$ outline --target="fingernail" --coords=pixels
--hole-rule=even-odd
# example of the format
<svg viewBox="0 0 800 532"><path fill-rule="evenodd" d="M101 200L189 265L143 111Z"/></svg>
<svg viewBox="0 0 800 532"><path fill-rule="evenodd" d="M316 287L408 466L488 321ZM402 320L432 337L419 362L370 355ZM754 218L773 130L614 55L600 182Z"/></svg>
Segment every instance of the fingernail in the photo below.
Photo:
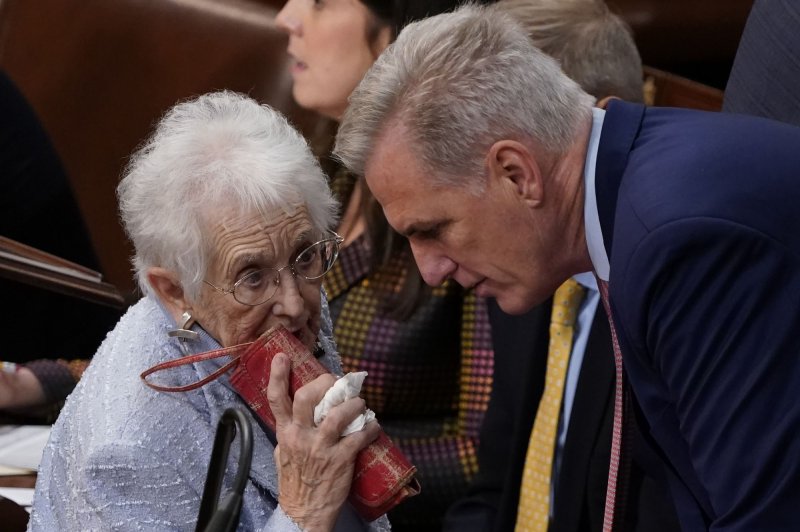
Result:
<svg viewBox="0 0 800 532"><path fill-rule="evenodd" d="M279 359L279 363L284 367L288 367L290 363L288 356L284 353L280 352L275 356L280 357Z"/></svg>

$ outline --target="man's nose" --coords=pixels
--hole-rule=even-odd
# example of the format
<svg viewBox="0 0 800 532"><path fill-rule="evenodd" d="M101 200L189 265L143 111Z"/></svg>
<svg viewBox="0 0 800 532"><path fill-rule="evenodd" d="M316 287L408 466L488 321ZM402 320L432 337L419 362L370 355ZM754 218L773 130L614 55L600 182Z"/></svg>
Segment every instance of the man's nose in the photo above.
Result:
<svg viewBox="0 0 800 532"><path fill-rule="evenodd" d="M439 286L446 280L451 277L457 268L457 264L446 256L430 249L424 246L416 245L412 243L411 248L416 262L424 281L431 286Z"/></svg>

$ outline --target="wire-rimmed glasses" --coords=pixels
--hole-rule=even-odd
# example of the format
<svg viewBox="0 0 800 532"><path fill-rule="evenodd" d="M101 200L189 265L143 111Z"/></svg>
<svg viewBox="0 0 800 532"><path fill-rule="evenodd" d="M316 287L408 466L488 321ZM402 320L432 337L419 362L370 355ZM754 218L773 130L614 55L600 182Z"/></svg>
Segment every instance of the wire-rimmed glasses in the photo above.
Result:
<svg viewBox="0 0 800 532"><path fill-rule="evenodd" d="M279 269L271 268L264 268L250 272L238 279L230 289L219 287L205 280L203 282L219 292L225 294L232 294L236 301L246 306L256 306L264 303L274 296L281 281L281 272L288 268L294 277L299 277L311 282L321 278L331 269L338 256L340 244L345 240L334 232L330 230L331 236L312 244L299 253L291 263Z"/></svg>

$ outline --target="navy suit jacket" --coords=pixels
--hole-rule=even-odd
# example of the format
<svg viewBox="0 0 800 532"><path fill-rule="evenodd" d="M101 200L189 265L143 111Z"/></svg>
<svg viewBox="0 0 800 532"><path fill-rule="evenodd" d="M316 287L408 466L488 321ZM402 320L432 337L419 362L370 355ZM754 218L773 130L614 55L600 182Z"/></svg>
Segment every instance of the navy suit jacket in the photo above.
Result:
<svg viewBox="0 0 800 532"><path fill-rule="evenodd" d="M610 262L610 300L627 373L652 444L667 465L679 517L685 530L800 530L800 128L758 118L683 110L650 108L622 102L610 102L604 119L597 162L596 185L601 227Z"/></svg>

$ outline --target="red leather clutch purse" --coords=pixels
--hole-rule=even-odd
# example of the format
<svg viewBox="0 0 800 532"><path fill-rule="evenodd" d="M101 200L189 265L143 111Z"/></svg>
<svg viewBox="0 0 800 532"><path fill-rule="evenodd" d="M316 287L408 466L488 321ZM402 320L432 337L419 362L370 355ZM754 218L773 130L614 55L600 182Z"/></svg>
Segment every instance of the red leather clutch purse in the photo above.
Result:
<svg viewBox="0 0 800 532"><path fill-rule="evenodd" d="M242 355L230 380L239 394L268 427L275 431L275 419L270 409L267 394L267 387L272 359L277 353L284 352L291 360L291 369L289 391L291 397L302 386L328 371L301 342L282 326L271 330L250 345ZM391 441L382 430L377 439L357 455L354 476L349 497L349 501L362 517L368 521L375 520L407 498L420 493L420 485L415 477L416 469Z"/></svg>

